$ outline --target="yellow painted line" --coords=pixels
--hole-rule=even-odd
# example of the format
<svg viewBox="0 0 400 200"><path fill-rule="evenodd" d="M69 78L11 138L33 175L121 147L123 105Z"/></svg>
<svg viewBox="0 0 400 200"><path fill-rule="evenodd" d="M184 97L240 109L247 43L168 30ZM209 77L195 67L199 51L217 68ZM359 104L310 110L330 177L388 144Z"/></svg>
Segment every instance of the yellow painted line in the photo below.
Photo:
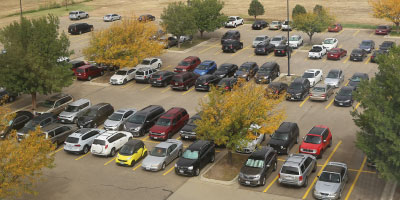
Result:
<svg viewBox="0 0 400 200"><path fill-rule="evenodd" d="M203 98L207 98L208 96L208 94L207 94L203 96Z"/></svg>
<svg viewBox="0 0 400 200"><path fill-rule="evenodd" d="M354 34L353 32L353 37L355 37L360 31L361 30L357 30Z"/></svg>
<svg viewBox="0 0 400 200"><path fill-rule="evenodd" d="M343 47L342 43L341 46L340 44L338 48L342 48Z"/></svg>
<svg viewBox="0 0 400 200"><path fill-rule="evenodd" d="M222 152L218 150L214 151L218 153L218 152Z"/></svg>
<svg viewBox="0 0 400 200"><path fill-rule="evenodd" d="M165 68L163 69L168 69L172 67L172 65L169 65Z"/></svg>
<svg viewBox="0 0 400 200"><path fill-rule="evenodd" d="M327 109L331 106L334 101L334 99L332 99L330 103L324 108Z"/></svg>
<svg viewBox="0 0 400 200"><path fill-rule="evenodd" d="M309 96L307 96L307 98L303 100L303 102L298 106L301 107L302 107L305 102L309 99Z"/></svg>
<svg viewBox="0 0 400 200"><path fill-rule="evenodd" d="M285 162L287 160L282 159L278 159L278 161L282 161Z"/></svg>
<svg viewBox="0 0 400 200"><path fill-rule="evenodd" d="M240 49L240 50L236 52L231 55L232 57L236 55L244 50L248 49L250 49L248 48L252 46L250 45L242 49Z"/></svg>
<svg viewBox="0 0 400 200"><path fill-rule="evenodd" d="M274 54L271 52L267 57L267 59L272 57Z"/></svg>
<svg viewBox="0 0 400 200"><path fill-rule="evenodd" d="M184 95L192 91L193 89L194 91L194 87L191 88L191 89L183 93L182 95Z"/></svg>
<svg viewBox="0 0 400 200"><path fill-rule="evenodd" d="M277 181L278 177L278 174L273 180L265 189L263 192L266 193L273 184Z"/></svg>
<svg viewBox="0 0 400 200"><path fill-rule="evenodd" d="M105 167L107 165L116 159L116 157L113 158L104 164Z"/></svg>
<svg viewBox="0 0 400 200"><path fill-rule="evenodd" d="M255 54L250 55L248 56L249 58L254 57Z"/></svg>
<svg viewBox="0 0 400 200"><path fill-rule="evenodd" d="M169 169L169 170L164 173L163 172L163 176L164 176L171 172L175 167L174 166Z"/></svg>
<svg viewBox="0 0 400 200"><path fill-rule="evenodd" d="M218 55L222 53L224 51L221 50L217 52L213 55Z"/></svg>
<svg viewBox="0 0 400 200"><path fill-rule="evenodd" d="M365 163L366 163L367 157L365 156L360 168L358 171L354 181L351 186L348 193L347 194L345 200L348 200L353 190L356 183L357 182L361 172L364 167Z"/></svg>
<svg viewBox="0 0 400 200"><path fill-rule="evenodd" d="M349 82L349 79L345 84L345 86L347 86Z"/></svg>
<svg viewBox="0 0 400 200"><path fill-rule="evenodd" d="M343 62L344 65L350 58L350 56L348 56Z"/></svg>
<svg viewBox="0 0 400 200"><path fill-rule="evenodd" d="M149 140L145 140L147 141L143 141L146 142L158 144L161 142Z"/></svg>
<svg viewBox="0 0 400 200"><path fill-rule="evenodd" d="M134 81L132 79L131 82L129 82L122 86L121 88L125 88L131 85L134 85Z"/></svg>
<svg viewBox="0 0 400 200"><path fill-rule="evenodd" d="M62 150L63 148L63 146L60 146L62 147L58 147L60 148L55 151L50 153L49 155L53 155Z"/></svg>
<svg viewBox="0 0 400 200"><path fill-rule="evenodd" d="M164 92L168 91L172 89L169 87L165 88L167 89L162 90L161 94L162 93L166 93Z"/></svg>
<svg viewBox="0 0 400 200"><path fill-rule="evenodd" d="M294 56L297 52L298 51L294 51L291 55L292 56Z"/></svg>
<svg viewBox="0 0 400 200"><path fill-rule="evenodd" d="M339 34L343 33L344 30L342 29L339 33L338 31L338 35L337 33L336 36L341 35Z"/></svg>
<svg viewBox="0 0 400 200"><path fill-rule="evenodd" d="M151 87L151 85L150 85L146 86L147 87L140 89L143 91Z"/></svg>
<svg viewBox="0 0 400 200"><path fill-rule="evenodd" d="M327 58L325 57L322 62L323 62L323 63L327 61Z"/></svg>
<svg viewBox="0 0 400 200"><path fill-rule="evenodd" d="M180 136L176 139L179 140L181 139L181 136Z"/></svg>
<svg viewBox="0 0 400 200"><path fill-rule="evenodd" d="M368 64L370 62L371 58L372 57L368 57L368 58L365 62L365 64Z"/></svg>
<svg viewBox="0 0 400 200"><path fill-rule="evenodd" d="M310 59L307 57L303 60L306 61Z"/></svg>
<svg viewBox="0 0 400 200"><path fill-rule="evenodd" d="M75 160L79 160L84 157L88 155L89 153L89 152L85 154L75 159Z"/></svg>
<svg viewBox="0 0 400 200"><path fill-rule="evenodd" d="M149 136L144 137L146 138L141 139L142 141L146 141L149 137Z"/></svg>
<svg viewBox="0 0 400 200"><path fill-rule="evenodd" d="M362 170L361 173L367 173L376 174L376 171L370 171ZM357 172L360 170L356 169L348 169L349 171L353 171Z"/></svg>
<svg viewBox="0 0 400 200"><path fill-rule="evenodd" d="M356 107L354 108L353 113L356 109L357 111L358 106L359 108L360 103L361 102L357 103Z"/></svg>
<svg viewBox="0 0 400 200"><path fill-rule="evenodd" d="M335 153L342 142L341 139L337 144L334 149L329 156L325 162L323 166L320 170L317 175L318 177L322 172L323 170L330 160L334 154ZM317 180L317 177L315 177L311 185L310 184L306 192L302 198L302 199L306 199L309 193L313 187L313 186Z"/></svg>
<svg viewBox="0 0 400 200"><path fill-rule="evenodd" d="M139 164L134 168L133 167L133 171L134 171L139 168L142 164L141 163Z"/></svg>
<svg viewBox="0 0 400 200"><path fill-rule="evenodd" d="M218 41L217 43L199 52L201 54L212 48L218 47L216 46L220 43Z"/></svg>
<svg viewBox="0 0 400 200"><path fill-rule="evenodd" d="M369 35L369 37L372 37L374 33L375 32L371 32Z"/></svg>

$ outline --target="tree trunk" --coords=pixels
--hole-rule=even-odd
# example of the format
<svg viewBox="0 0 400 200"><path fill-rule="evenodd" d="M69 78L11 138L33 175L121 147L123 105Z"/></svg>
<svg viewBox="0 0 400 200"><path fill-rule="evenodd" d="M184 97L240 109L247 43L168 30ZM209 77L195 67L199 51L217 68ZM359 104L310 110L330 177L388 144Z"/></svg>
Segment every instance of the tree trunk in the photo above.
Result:
<svg viewBox="0 0 400 200"><path fill-rule="evenodd" d="M228 153L227 158L228 164L232 166L233 164L232 150L228 149Z"/></svg>
<svg viewBox="0 0 400 200"><path fill-rule="evenodd" d="M255 21L256 19L256 15L254 15Z"/></svg>
<svg viewBox="0 0 400 200"><path fill-rule="evenodd" d="M31 92L32 102L32 108L33 114L35 112L36 108L36 92L32 93Z"/></svg>
<svg viewBox="0 0 400 200"><path fill-rule="evenodd" d="M180 38L181 36L177 36L178 40L178 47L179 49L181 45Z"/></svg>
<svg viewBox="0 0 400 200"><path fill-rule="evenodd" d="M313 33L307 33L308 37L309 35L310 45L312 45L312 41Z"/></svg>
<svg viewBox="0 0 400 200"><path fill-rule="evenodd" d="M204 30L200 30L200 35L202 39L203 37Z"/></svg>
<svg viewBox="0 0 400 200"><path fill-rule="evenodd" d="M399 31L399 25L400 23L398 22L395 23L396 27L396 32L398 35Z"/></svg>

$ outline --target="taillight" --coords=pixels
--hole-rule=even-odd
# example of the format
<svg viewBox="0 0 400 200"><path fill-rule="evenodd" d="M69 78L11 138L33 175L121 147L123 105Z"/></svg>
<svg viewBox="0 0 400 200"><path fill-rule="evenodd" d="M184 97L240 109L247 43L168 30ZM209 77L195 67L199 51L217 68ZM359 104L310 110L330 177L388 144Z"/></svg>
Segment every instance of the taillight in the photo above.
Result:
<svg viewBox="0 0 400 200"><path fill-rule="evenodd" d="M157 80L161 81L162 79L162 77L159 77Z"/></svg>
<svg viewBox="0 0 400 200"><path fill-rule="evenodd" d="M231 89L227 86L224 88L227 90Z"/></svg>
<svg viewBox="0 0 400 200"><path fill-rule="evenodd" d="M322 97L325 97L326 95L327 94L322 94Z"/></svg>
<svg viewBox="0 0 400 200"><path fill-rule="evenodd" d="M231 46L230 44L230 48L233 48L232 44Z"/></svg>
<svg viewBox="0 0 400 200"><path fill-rule="evenodd" d="M108 147L108 143L105 147L106 150Z"/></svg>
<svg viewBox="0 0 400 200"><path fill-rule="evenodd" d="M277 94L280 92L277 90L274 92Z"/></svg>
<svg viewBox="0 0 400 200"><path fill-rule="evenodd" d="M285 53L285 50L282 50L282 53Z"/></svg>
<svg viewBox="0 0 400 200"><path fill-rule="evenodd" d="M278 178L280 178L280 173L278 173Z"/></svg>
<svg viewBox="0 0 400 200"><path fill-rule="evenodd" d="M303 176L299 176L299 181L302 181L303 180Z"/></svg>
<svg viewBox="0 0 400 200"><path fill-rule="evenodd" d="M146 74L144 77L145 78L147 78Z"/></svg>
<svg viewBox="0 0 400 200"><path fill-rule="evenodd" d="M73 146L77 147L80 147L82 145L78 144Z"/></svg>
<svg viewBox="0 0 400 200"><path fill-rule="evenodd" d="M311 92L309 95L310 96L312 96Z"/></svg>

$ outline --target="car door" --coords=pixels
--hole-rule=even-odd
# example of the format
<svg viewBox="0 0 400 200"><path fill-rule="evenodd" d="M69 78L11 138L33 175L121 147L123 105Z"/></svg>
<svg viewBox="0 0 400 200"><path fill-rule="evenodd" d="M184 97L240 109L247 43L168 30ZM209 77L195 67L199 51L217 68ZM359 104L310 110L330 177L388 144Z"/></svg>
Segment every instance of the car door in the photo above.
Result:
<svg viewBox="0 0 400 200"><path fill-rule="evenodd" d="M199 161L200 169L201 169L208 163L207 154L207 147L209 146L204 146L202 149L201 147L199 159L200 163Z"/></svg>
<svg viewBox="0 0 400 200"><path fill-rule="evenodd" d="M53 144L57 144L58 146L56 139L54 137L55 135L54 130L52 130L46 133L46 139L50 140Z"/></svg>
<svg viewBox="0 0 400 200"><path fill-rule="evenodd" d="M126 137L126 135L122 133L117 133L116 136L117 149L119 149L128 141L128 137Z"/></svg>
<svg viewBox="0 0 400 200"><path fill-rule="evenodd" d="M326 149L328 144L329 144L328 137L327 139L328 135L328 132L326 128L322 134L322 143L323 149Z"/></svg>
<svg viewBox="0 0 400 200"><path fill-rule="evenodd" d="M303 164L305 168L305 174L307 177L308 179L308 175L310 175L312 171L313 166L312 165L312 158L308 157L307 157Z"/></svg>
<svg viewBox="0 0 400 200"><path fill-rule="evenodd" d="M169 147L171 148L171 153L169 157L170 157L170 161L168 162L171 162L176 158L178 157L178 153L179 151L177 147L178 146L177 144L173 144Z"/></svg>
<svg viewBox="0 0 400 200"><path fill-rule="evenodd" d="M265 165L266 165L264 169L265 173L265 177L266 176L271 173L273 172L274 165L273 161L274 163L274 153L270 152L266 157L265 161Z"/></svg>
<svg viewBox="0 0 400 200"><path fill-rule="evenodd" d="M95 138L99 135L99 131L95 130L94 130L92 131L91 131L87 134L88 136L87 140L84 142L87 144L90 146L91 146Z"/></svg>
<svg viewBox="0 0 400 200"><path fill-rule="evenodd" d="M31 119L29 117L25 115L22 115L18 117L13 120L12 127L12 128L17 130L18 129L22 128L25 123Z"/></svg>
<svg viewBox="0 0 400 200"><path fill-rule="evenodd" d="M134 79L135 69L130 69L129 71L128 69L127 76L127 80L129 81L133 79Z"/></svg>

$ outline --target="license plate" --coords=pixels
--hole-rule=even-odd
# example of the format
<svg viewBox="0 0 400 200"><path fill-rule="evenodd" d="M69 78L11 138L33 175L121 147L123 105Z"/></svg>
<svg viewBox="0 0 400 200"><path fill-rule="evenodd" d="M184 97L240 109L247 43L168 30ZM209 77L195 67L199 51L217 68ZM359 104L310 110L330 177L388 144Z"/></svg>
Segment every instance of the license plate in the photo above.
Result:
<svg viewBox="0 0 400 200"><path fill-rule="evenodd" d="M61 120L61 122L65 122L65 120Z"/></svg>
<svg viewBox="0 0 400 200"><path fill-rule="evenodd" d="M154 139L158 139L158 137L154 137Z"/></svg>
<svg viewBox="0 0 400 200"><path fill-rule="evenodd" d="M343 103L339 103L339 105L343 105Z"/></svg>
<svg viewBox="0 0 400 200"><path fill-rule="evenodd" d="M146 170L150 170L150 167L146 167Z"/></svg>
<svg viewBox="0 0 400 200"><path fill-rule="evenodd" d="M176 87L178 84L179 83L175 83Z"/></svg>
<svg viewBox="0 0 400 200"><path fill-rule="evenodd" d="M79 72L78 75L81 75Z"/></svg>
<svg viewBox="0 0 400 200"><path fill-rule="evenodd" d="M276 51L279 53L281 53L281 51Z"/></svg>
<svg viewBox="0 0 400 200"><path fill-rule="evenodd" d="M183 170L179 170L180 173L184 173Z"/></svg>
<svg viewBox="0 0 400 200"><path fill-rule="evenodd" d="M186 139L190 137L186 136L184 136L185 139L186 137Z"/></svg>
<svg viewBox="0 0 400 200"><path fill-rule="evenodd" d="M156 83L156 81L153 81L153 83Z"/></svg>
<svg viewBox="0 0 400 200"><path fill-rule="evenodd" d="M294 100L293 96L292 98L291 96L291 100Z"/></svg>
<svg viewBox="0 0 400 200"><path fill-rule="evenodd" d="M250 185L250 181L245 181L245 184Z"/></svg>

